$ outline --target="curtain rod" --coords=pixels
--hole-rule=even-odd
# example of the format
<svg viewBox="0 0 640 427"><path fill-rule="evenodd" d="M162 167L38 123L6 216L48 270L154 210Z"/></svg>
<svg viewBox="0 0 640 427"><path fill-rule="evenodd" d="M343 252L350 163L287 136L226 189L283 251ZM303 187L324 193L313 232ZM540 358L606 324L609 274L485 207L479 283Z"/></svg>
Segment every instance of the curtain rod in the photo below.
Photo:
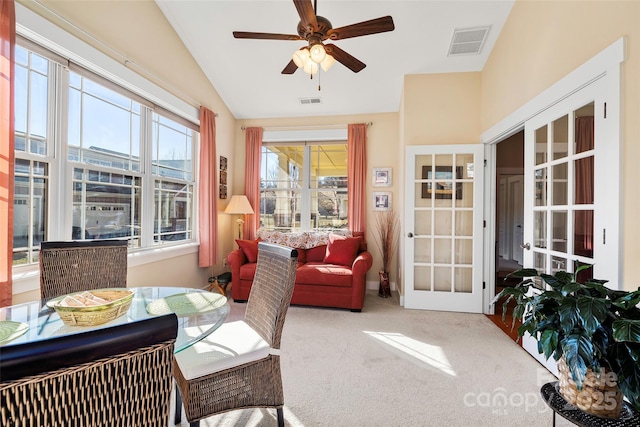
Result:
<svg viewBox="0 0 640 427"><path fill-rule="evenodd" d="M333 125L319 125L283 126L279 126L263 127L264 131L292 130L321 130L325 129L346 128L348 127L348 124L337 124ZM373 125L373 122L367 122L365 126L370 127ZM240 127L243 131L248 128L244 125Z"/></svg>

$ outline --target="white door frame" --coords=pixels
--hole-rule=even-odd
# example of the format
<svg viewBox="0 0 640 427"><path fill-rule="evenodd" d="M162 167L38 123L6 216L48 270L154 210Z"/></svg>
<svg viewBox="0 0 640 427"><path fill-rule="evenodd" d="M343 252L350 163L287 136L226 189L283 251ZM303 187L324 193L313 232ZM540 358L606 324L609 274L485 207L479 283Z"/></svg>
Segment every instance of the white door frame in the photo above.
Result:
<svg viewBox="0 0 640 427"><path fill-rule="evenodd" d="M598 79L605 79L607 102L608 123L612 124L609 134L612 147L608 154L620 160L621 134L620 124L621 116L621 76L620 65L625 59L625 39L621 38L602 51L489 129L481 135L481 141L485 146L485 158L487 165L485 176L485 212L486 225L484 240L485 245L484 256L484 280L485 284L484 309L486 314L494 314L494 307L490 304L495 293L495 266L496 258L495 249L496 223L495 219L496 209L496 147L497 143L524 129L524 123L531 118ZM621 283L621 260L618 254L622 243L619 238L617 242L610 242L611 246L618 249L612 256L617 256L618 262L617 277L609 277L610 281L616 284ZM618 180L614 185L621 189L621 175L611 178ZM621 224L621 218L615 218L616 223ZM620 194L616 194L618 205Z"/></svg>

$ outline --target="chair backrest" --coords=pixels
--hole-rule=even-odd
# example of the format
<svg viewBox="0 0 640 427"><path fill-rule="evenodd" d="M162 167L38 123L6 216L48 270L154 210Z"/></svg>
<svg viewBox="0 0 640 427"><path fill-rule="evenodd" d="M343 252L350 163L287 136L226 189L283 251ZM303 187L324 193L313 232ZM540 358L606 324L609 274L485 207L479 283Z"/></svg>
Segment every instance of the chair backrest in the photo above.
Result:
<svg viewBox="0 0 640 427"><path fill-rule="evenodd" d="M0 399L3 403L0 407L0 426L61 426L65 425L104 426L166 426L169 419L173 372L173 356L174 344L177 333L177 319L175 314L170 314L127 324L23 344L4 346L0 352Z"/></svg>
<svg viewBox="0 0 640 427"><path fill-rule="evenodd" d="M270 243L260 242L258 246L258 255L255 275L245 313L245 322L258 332L264 340L270 344L272 348L280 348L282 330L293 291L296 274L298 253L295 249Z"/></svg>
<svg viewBox="0 0 640 427"><path fill-rule="evenodd" d="M41 243L40 258L40 280L41 298L48 299L69 293L102 288L126 287L127 269L127 256L128 240L86 240L84 241L49 241Z"/></svg>

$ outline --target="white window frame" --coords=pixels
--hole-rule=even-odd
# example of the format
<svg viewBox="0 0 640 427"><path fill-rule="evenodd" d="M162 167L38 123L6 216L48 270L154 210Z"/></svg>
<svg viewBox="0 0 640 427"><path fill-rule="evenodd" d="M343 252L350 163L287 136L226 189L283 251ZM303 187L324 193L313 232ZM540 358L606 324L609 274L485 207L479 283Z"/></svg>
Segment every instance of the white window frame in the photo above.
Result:
<svg viewBox="0 0 640 427"><path fill-rule="evenodd" d="M311 188L311 158L312 154L311 147L316 146L341 145L347 145L347 140L340 140L316 142L292 142L272 141L266 142L263 137L263 143L261 149L261 154L264 147L280 147L285 146L302 147L303 155L303 161L301 169L302 176L301 183L301 187L296 189L288 188L276 188L270 190L279 191L290 191L294 190L300 193L300 206L299 210L300 216L299 231L317 230L311 227L311 201L315 193L317 201L317 194L323 190L320 188ZM260 195L264 191L260 189ZM346 188L347 196L348 198L348 191ZM264 163L263 158L260 162Z"/></svg>
<svg viewBox="0 0 640 427"><path fill-rule="evenodd" d="M170 112L199 127L199 109L163 89L116 61L20 4L16 4L16 33L53 52L65 60L71 61L92 72L142 97L157 106L159 113ZM63 206L67 206L71 199L71 186L72 163L67 161L66 144L59 144L63 147L55 147L55 156L50 160L49 177L50 188L59 183L56 194L50 191L49 196L48 223L49 227L47 239L52 240L66 239L72 224L71 210L66 210L63 217L59 215ZM130 267L163 260L172 257L197 252L199 244L197 237L198 224L197 209L193 209L192 238L183 244L169 245L152 245L129 253L128 263ZM37 290L39 286L39 277L38 266L32 264L24 267L16 266L13 270L14 293L19 293ZM192 152L193 161L194 203L198 194L196 178L199 171L197 157L199 142L196 134ZM153 213L153 201L154 189L152 184L146 191L150 196L143 196L143 215L147 214L146 209ZM55 141L66 141L66 126L61 126L62 129L48 129L55 133ZM66 86L61 91L59 86L55 88L61 96L67 97ZM66 124L66 111L64 116L60 122ZM153 216L147 219L153 227Z"/></svg>

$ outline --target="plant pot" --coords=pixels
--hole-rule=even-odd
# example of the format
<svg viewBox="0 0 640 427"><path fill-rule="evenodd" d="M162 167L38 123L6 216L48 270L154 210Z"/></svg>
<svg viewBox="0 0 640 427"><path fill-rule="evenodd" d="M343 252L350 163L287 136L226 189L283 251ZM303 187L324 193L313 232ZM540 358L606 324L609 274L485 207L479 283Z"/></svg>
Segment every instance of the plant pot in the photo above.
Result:
<svg viewBox="0 0 640 427"><path fill-rule="evenodd" d="M386 298L391 296L390 284L389 279L389 273L384 271L380 271L379 274L380 280L379 287L379 291L378 295L381 297Z"/></svg>
<svg viewBox="0 0 640 427"><path fill-rule="evenodd" d="M563 356L558 362L559 378L559 391L566 401L581 410L594 415L606 418L618 418L621 412L623 396L617 384L617 377L615 373L603 367L600 373L595 373L590 369L587 370L586 376L580 391L573 380L569 369Z"/></svg>

